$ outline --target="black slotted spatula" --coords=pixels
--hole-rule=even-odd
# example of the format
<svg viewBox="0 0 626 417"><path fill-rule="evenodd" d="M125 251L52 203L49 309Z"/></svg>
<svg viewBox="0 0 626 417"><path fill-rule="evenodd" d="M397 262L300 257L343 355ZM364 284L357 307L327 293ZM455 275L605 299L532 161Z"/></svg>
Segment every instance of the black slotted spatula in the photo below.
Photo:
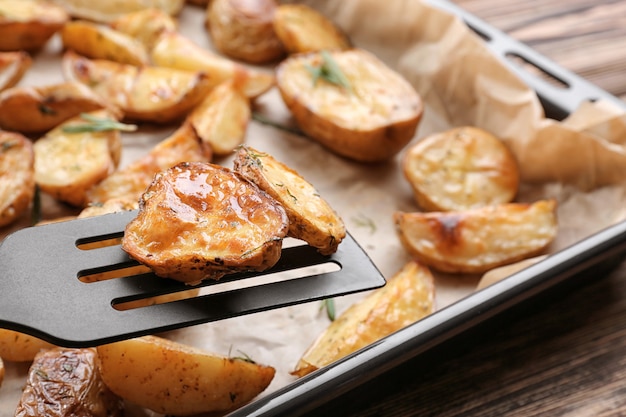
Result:
<svg viewBox="0 0 626 417"><path fill-rule="evenodd" d="M227 275L218 281L208 280L199 285L200 293L192 297L169 302L146 303L173 293L189 292L191 287L173 280L157 277L129 257L118 244L126 224L136 216L136 210L22 229L8 236L0 246L0 327L23 332L61 346L74 347L93 346L134 337L327 298L381 287L386 283L380 272L355 240L348 234L335 254L325 257L308 245L284 246L280 261L268 271ZM258 283L261 277L267 281Z"/></svg>

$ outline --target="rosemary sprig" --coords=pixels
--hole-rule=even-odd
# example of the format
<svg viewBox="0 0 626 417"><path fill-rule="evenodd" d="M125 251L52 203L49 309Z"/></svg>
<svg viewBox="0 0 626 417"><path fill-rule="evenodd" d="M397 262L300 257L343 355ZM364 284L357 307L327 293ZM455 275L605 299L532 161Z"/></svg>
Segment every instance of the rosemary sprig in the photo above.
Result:
<svg viewBox="0 0 626 417"><path fill-rule="evenodd" d="M279 123L270 119L263 115L257 112L253 112L251 118L260 123L282 130L286 132L300 136L304 136L304 133L300 130L294 127L286 126Z"/></svg>
<svg viewBox="0 0 626 417"><path fill-rule="evenodd" d="M317 85L318 80L321 79L327 82L344 88L350 92L352 89L348 79L332 56L328 51L322 50L320 53L323 61L320 66L313 66L307 65L306 68L311 74L313 78L313 84Z"/></svg>
<svg viewBox="0 0 626 417"><path fill-rule="evenodd" d="M328 317L330 321L334 321L336 317L336 312L335 303L333 298L323 299L320 309L325 309L326 311L327 317Z"/></svg>
<svg viewBox="0 0 626 417"><path fill-rule="evenodd" d="M62 128L63 132L68 133L100 132L114 130L129 132L137 130L137 126L132 124L127 124L106 118L101 118L85 113L81 113L80 117L88 123L67 125Z"/></svg>
<svg viewBox="0 0 626 417"><path fill-rule="evenodd" d="M252 364L256 364L256 360L255 362L249 355L244 352L240 350L236 350L242 355L240 356L232 356L231 354L232 348L232 344L229 349L228 357L233 360L241 360Z"/></svg>

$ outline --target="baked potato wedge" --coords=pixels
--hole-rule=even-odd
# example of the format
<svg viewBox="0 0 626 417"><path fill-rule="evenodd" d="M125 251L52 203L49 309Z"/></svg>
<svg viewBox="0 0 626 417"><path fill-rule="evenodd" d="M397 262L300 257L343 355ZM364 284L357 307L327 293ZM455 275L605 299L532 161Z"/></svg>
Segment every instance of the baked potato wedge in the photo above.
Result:
<svg viewBox="0 0 626 417"><path fill-rule="evenodd" d="M20 132L26 134L36 134L46 132L81 113L87 113L101 109L115 110L99 96L86 86L77 82L64 82L64 83L41 86L14 87L0 93L0 128Z"/></svg>
<svg viewBox="0 0 626 417"><path fill-rule="evenodd" d="M351 48L351 43L348 37L328 18L306 4L281 4L275 9L273 24L274 30L288 54L311 52L325 50L343 50Z"/></svg>
<svg viewBox="0 0 626 417"><path fill-rule="evenodd" d="M398 235L406 250L426 265L443 272L478 274L500 266L513 263L539 254L555 239L558 229L555 200L540 200L533 203L511 203L484 207L463 211L418 213L396 212L393 217Z"/></svg>
<svg viewBox="0 0 626 417"><path fill-rule="evenodd" d="M109 26L115 30L131 37L142 43L147 51L151 51L160 35L164 32L176 32L178 28L177 21L169 14L160 9L150 8L126 14L111 22Z"/></svg>
<svg viewBox="0 0 626 417"><path fill-rule="evenodd" d="M283 57L285 53L282 43L274 31L273 22L277 4L275 0L253 0L249 1L233 0L211 0L206 10L206 26L215 47L222 53L232 58L254 64L270 63Z"/></svg>
<svg viewBox="0 0 626 417"><path fill-rule="evenodd" d="M173 16L177 15L181 11L186 0L106 0L102 1L88 0L54 0L52 1L61 6L74 18L83 19L103 23L109 23L129 13L154 8L161 10Z"/></svg>
<svg viewBox="0 0 626 417"><path fill-rule="evenodd" d="M239 146L244 143L248 126L251 116L250 101L241 91L236 88L232 82L227 81L221 84L211 91L207 97L192 111L187 120L194 128L201 140L209 145L216 156L223 156L230 155Z"/></svg>
<svg viewBox="0 0 626 417"><path fill-rule="evenodd" d="M49 1L41 0L0 0L0 51L36 51L43 47L54 34L62 28L69 18L65 10Z"/></svg>
<svg viewBox="0 0 626 417"><path fill-rule="evenodd" d="M464 210L489 205L508 203L514 200L517 193L520 180L519 170L515 158L504 142L485 130L471 126L461 127L430 135L411 146L403 155L403 174L413 189L416 202L421 208L428 211L441 211Z"/></svg>
<svg viewBox="0 0 626 417"><path fill-rule="evenodd" d="M84 207L87 203L87 190L104 179L114 171L118 164L121 151L121 136L118 130L95 131L90 128L93 124L82 116L71 119L52 130L34 144L35 162L35 181L41 190L58 200L77 207ZM114 121L114 116L105 111L98 111L87 114L97 120ZM79 131L84 127L87 131Z"/></svg>
<svg viewBox="0 0 626 417"><path fill-rule="evenodd" d="M0 227L11 224L26 213L33 199L35 188L34 154L32 142L27 138L18 133L0 131Z"/></svg>
<svg viewBox="0 0 626 417"><path fill-rule="evenodd" d="M144 156L132 162L123 168L114 172L102 181L90 188L87 192L87 200L90 205L102 205L113 199L120 199L138 202L142 194L150 184L156 174L182 162L210 162L212 155L210 147L204 145L194 130L189 124L185 123L171 135L159 143Z"/></svg>
<svg viewBox="0 0 626 417"><path fill-rule="evenodd" d="M164 31L156 41L151 52L151 59L154 65L191 71L206 71L210 77L211 85L215 87L225 81L232 80L235 86L251 99L258 97L275 85L275 78L273 74L243 66L231 60L218 55L204 48L177 32L171 31Z"/></svg>
<svg viewBox="0 0 626 417"><path fill-rule="evenodd" d="M335 153L360 162L374 162L386 160L394 156L407 145L414 135L422 116L423 106L420 96L406 80L369 52L357 48L345 51L324 51L290 56L278 65L276 70L277 84L283 99L302 131Z"/></svg>
<svg viewBox="0 0 626 417"><path fill-rule="evenodd" d="M41 339L16 331L5 329L0 329L0 357L8 361L17 362L29 362L33 361L35 357L41 350L50 349L56 346Z"/></svg>
<svg viewBox="0 0 626 417"><path fill-rule="evenodd" d="M123 402L108 389L101 379L97 364L97 353L95 348L82 349L52 348L38 352L29 369L27 382L15 412L15 417L67 417L78 416L101 417L122 417L124 413Z"/></svg>
<svg viewBox="0 0 626 417"><path fill-rule="evenodd" d="M210 76L201 71L186 71L152 66L136 67L132 65L122 64L107 60L91 60L68 51L63 58L63 69L67 79L80 82L88 86L98 95L122 111L126 120L167 124L183 119L208 93L211 88Z"/></svg>
<svg viewBox="0 0 626 417"><path fill-rule="evenodd" d="M0 52L0 92L16 85L22 78L26 72L32 65L32 59L30 55L23 51L17 51L13 52Z"/></svg>
<svg viewBox="0 0 626 417"><path fill-rule="evenodd" d="M282 204L286 211L289 219L289 236L303 240L323 254L328 255L336 252L339 245L346 235L346 230L343 220L321 196L316 189L297 172L268 154L249 147L242 146L237 153L234 162L234 169Z"/></svg>
<svg viewBox="0 0 626 417"><path fill-rule="evenodd" d="M115 30L105 25L86 21L76 20L67 23L60 31L62 42L65 49L73 51L80 55L93 59L103 59L138 66L147 65L149 61L148 53L144 45L138 40L124 33Z"/></svg>
<svg viewBox="0 0 626 417"><path fill-rule="evenodd" d="M340 359L376 341L421 319L434 311L435 287L433 276L428 268L414 261L406 263L382 288L373 291L360 301L351 306L327 327L303 355L292 374L301 377Z"/></svg>
<svg viewBox="0 0 626 417"><path fill-rule="evenodd" d="M146 336L100 346L97 348L100 361L100 372L107 386L117 395L134 403L162 414L182 416L203 413L228 411L243 405L265 390L274 377L275 372L274 368L254 363L248 360L220 356L186 345L154 336Z"/></svg>

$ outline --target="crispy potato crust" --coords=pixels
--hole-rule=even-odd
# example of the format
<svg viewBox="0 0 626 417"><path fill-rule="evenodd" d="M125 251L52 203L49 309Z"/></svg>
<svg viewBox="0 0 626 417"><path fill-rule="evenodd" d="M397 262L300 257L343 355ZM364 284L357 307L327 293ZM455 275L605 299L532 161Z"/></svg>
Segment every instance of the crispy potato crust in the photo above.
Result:
<svg viewBox="0 0 626 417"><path fill-rule="evenodd" d="M169 170L158 174L142 196L138 216L126 226L122 247L131 257L148 266L159 276L172 278L193 285L205 279L218 279L228 273L243 271L262 271L274 265L281 255L282 241L287 234L289 224L285 209L267 194L232 170L212 163L180 163Z"/></svg>
<svg viewBox="0 0 626 417"><path fill-rule="evenodd" d="M97 365L97 353L95 348L80 349L52 348L41 352L37 354L29 370L27 383L15 413L15 417L66 417L79 416L102 417L123 417L124 409L122 401L110 391L102 381Z"/></svg>
<svg viewBox="0 0 626 417"><path fill-rule="evenodd" d="M321 68L328 64L321 53L298 54L291 56L278 65L276 70L277 84L284 101L300 127L306 134L337 154L362 162L377 162L391 158L407 145L414 135L422 116L423 106L421 98L409 83L372 54L359 48L345 51L334 51L329 54L349 83L350 89L322 79L315 80L311 68Z"/></svg>
<svg viewBox="0 0 626 417"><path fill-rule="evenodd" d="M22 78L26 72L32 65L32 59L30 55L23 51L19 51L15 52L0 52L0 92L16 85Z"/></svg>
<svg viewBox="0 0 626 417"><path fill-rule="evenodd" d="M13 222L23 215L29 207L34 195L35 185L34 156L33 146L30 140L18 133L0 131L0 226L4 226Z"/></svg>
<svg viewBox="0 0 626 417"><path fill-rule="evenodd" d="M323 254L328 255L337 251L338 246L346 235L346 230L342 219L320 195L315 188L298 173L270 155L249 147L241 147L237 153L234 162L234 170L240 173L282 204L286 211L289 218L289 236L303 240Z"/></svg>
<svg viewBox="0 0 626 417"><path fill-rule="evenodd" d="M512 202L517 193L520 177L517 163L513 155L503 142L488 132L474 127L461 127L434 134L422 139L408 149L403 158L403 172L414 192L416 201L424 210L435 211L463 210L488 205Z"/></svg>
<svg viewBox="0 0 626 417"><path fill-rule="evenodd" d="M3 0L0 4L0 51L35 51L41 48L46 44L53 34L60 30L70 18L64 9L48 1L36 0L32 1L16 0Z"/></svg>
<svg viewBox="0 0 626 417"><path fill-rule="evenodd" d="M405 248L421 262L443 272L456 273L483 273L493 268L519 261L539 254L555 239L558 229L556 211L556 200L541 200L531 204L513 203L483 207L466 211L450 212L411 213L397 212L393 215L398 235Z"/></svg>

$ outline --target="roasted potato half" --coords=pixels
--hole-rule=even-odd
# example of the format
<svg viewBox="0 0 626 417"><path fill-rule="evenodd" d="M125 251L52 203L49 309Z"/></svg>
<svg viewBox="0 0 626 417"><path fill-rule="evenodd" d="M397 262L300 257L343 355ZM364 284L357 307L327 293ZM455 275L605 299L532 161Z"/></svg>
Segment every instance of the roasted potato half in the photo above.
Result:
<svg viewBox="0 0 626 417"><path fill-rule="evenodd" d="M289 236L303 240L323 254L328 255L337 251L338 246L346 235L346 230L342 219L320 195L316 189L297 172L268 154L249 147L241 147L237 153L234 162L234 170L240 173L282 204L286 211L289 218Z"/></svg>
<svg viewBox="0 0 626 417"><path fill-rule="evenodd" d="M115 170L119 161L121 149L121 136L119 130L94 131L89 128L93 124L80 116L69 120L49 132L34 144L35 162L35 181L42 191L51 195L56 199L77 207L84 207L87 203L87 190L104 179ZM114 116L105 111L91 112L89 115L100 120L114 120ZM83 127L87 131L67 131Z"/></svg>
<svg viewBox="0 0 626 417"><path fill-rule="evenodd" d="M373 291L362 300L351 306L327 327L303 355L292 374L301 377L340 359L376 341L421 319L434 311L435 287L433 276L427 267L411 260L391 278L384 287Z"/></svg>
<svg viewBox="0 0 626 417"><path fill-rule="evenodd" d="M39 0L0 0L0 51L35 51L44 46L53 35L62 28L69 18L65 10L49 1Z"/></svg>
<svg viewBox="0 0 626 417"><path fill-rule="evenodd" d="M66 24L60 31L62 42L65 48L73 51L80 55L93 59L103 59L138 66L147 65L149 62L149 55L144 45L138 40L124 33L115 30L105 25L91 22L76 20Z"/></svg>
<svg viewBox="0 0 626 417"><path fill-rule="evenodd" d="M206 25L213 43L218 50L229 57L253 64L260 64L275 61L282 57L285 53L282 43L274 31L273 23L274 15L277 5L275 0L254 0L250 1L230 0L211 0L206 10Z"/></svg>
<svg viewBox="0 0 626 417"><path fill-rule="evenodd" d="M52 348L38 352L29 369L27 381L14 415L16 417L65 417L80 416L103 417L122 417L124 413L124 406L122 400L115 396L102 381L97 364L97 353L95 348L83 349Z"/></svg>
<svg viewBox="0 0 626 417"><path fill-rule="evenodd" d="M88 86L97 94L121 110L127 120L166 124L181 120L206 96L212 87L209 76L201 71L186 71L152 66L136 67L132 65L122 64L107 60L91 60L68 51L63 58L64 73L69 80L78 81Z"/></svg>
<svg viewBox="0 0 626 417"><path fill-rule="evenodd" d="M556 211L556 202L552 200L541 200L531 204L523 203L513 203L483 207L464 211L452 212L409 213L399 212L394 213L394 220L399 238L405 248L421 262L443 272L456 273L483 273L491 269L537 255L545 249L555 238L558 230Z"/></svg>
<svg viewBox="0 0 626 417"><path fill-rule="evenodd" d="M516 160L512 153L502 141L485 130L474 127L459 127L444 132L436 133L422 139L407 150L403 159L403 172L414 192L416 201L422 209L430 211L439 211L462 210L489 205L512 202L517 193L520 177Z"/></svg>
<svg viewBox="0 0 626 417"><path fill-rule="evenodd" d="M100 372L108 387L119 396L141 406L163 414L180 416L212 412L222 412L234 409L246 403L265 390L274 377L275 372L274 368L254 363L249 360L225 357L209 353L196 348L153 336L146 336L97 347L100 363Z"/></svg>
<svg viewBox="0 0 626 417"><path fill-rule="evenodd" d="M182 162L210 162L212 153L210 147L204 145L192 127L187 123L184 124L171 135L159 143L144 156L132 162L123 168L114 172L102 181L90 188L87 192L87 200L90 205L102 205L113 199L124 199L138 202L142 194L150 184L156 174Z"/></svg>
<svg viewBox="0 0 626 417"><path fill-rule="evenodd" d="M132 37L142 43L148 52L152 50L157 40L163 32L177 32L177 21L169 14L159 9L150 8L126 14L117 19L109 24L111 28Z"/></svg>
<svg viewBox="0 0 626 417"><path fill-rule="evenodd" d="M337 154L362 162L373 162L386 160L394 156L407 145L414 135L422 116L423 106L421 98L410 84L396 72L370 53L358 48L345 51L325 51L290 56L276 68L277 84L284 101L300 127L306 134Z"/></svg>
<svg viewBox="0 0 626 417"><path fill-rule="evenodd" d="M276 201L256 186L228 168L208 163L182 163L156 175L154 180L142 195L138 216L127 225L121 247L133 258L149 267L159 276L172 278L193 285L205 279L218 279L228 273L243 271L263 271L274 265L281 256L282 240L287 234L289 224L285 209Z"/></svg>
<svg viewBox="0 0 626 417"><path fill-rule="evenodd" d="M11 224L26 213L33 199L35 188L34 152L32 142L27 138L17 133L0 131L0 227Z"/></svg>
<svg viewBox="0 0 626 417"><path fill-rule="evenodd" d="M273 22L275 32L289 54L311 52L325 50L343 50L351 47L351 43L348 37L328 18L307 5L301 4L281 4L276 9Z"/></svg>
<svg viewBox="0 0 626 417"><path fill-rule="evenodd" d="M22 78L26 72L32 65L32 59L30 55L23 51L18 51L14 52L0 52L0 92L16 85Z"/></svg>
<svg viewBox="0 0 626 417"><path fill-rule="evenodd" d="M114 111L103 99L86 86L77 82L66 82L58 84L47 85L38 87L14 87L0 93L0 128L28 134L33 134L46 132L81 113L86 113L102 109L107 109Z"/></svg>
<svg viewBox="0 0 626 417"><path fill-rule="evenodd" d="M33 361L35 357L41 350L54 348L55 346L41 339L16 331L5 329L0 329L0 357L8 361L19 362L29 362Z"/></svg>
<svg viewBox="0 0 626 417"><path fill-rule="evenodd" d="M104 23L109 23L129 13L154 8L161 10L173 16L177 15L181 11L186 0L106 0L102 1L88 0L52 0L57 4L63 7L72 17Z"/></svg>

